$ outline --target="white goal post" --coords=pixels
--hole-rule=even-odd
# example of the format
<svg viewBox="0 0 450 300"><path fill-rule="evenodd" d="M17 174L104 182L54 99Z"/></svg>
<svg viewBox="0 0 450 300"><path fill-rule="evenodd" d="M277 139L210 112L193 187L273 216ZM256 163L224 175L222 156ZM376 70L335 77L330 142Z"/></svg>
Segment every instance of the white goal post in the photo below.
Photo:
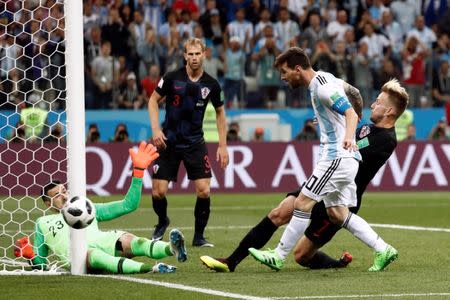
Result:
<svg viewBox="0 0 450 300"><path fill-rule="evenodd" d="M44 0L18 1L1 1L0 6L0 259L0 274L40 274L45 275L66 273L63 265L54 254L49 253L49 267L47 271L31 270L26 259L14 257L14 241L27 236L32 243L34 239L34 227L36 218L53 213L44 206L41 197L42 188L51 180L59 179L68 186L70 195L86 196L84 81L83 24L82 0ZM87 249L85 229L79 230L70 229L70 250L71 274L77 275L86 274L86 260ZM27 117L25 113L26 108L33 110Z"/></svg>

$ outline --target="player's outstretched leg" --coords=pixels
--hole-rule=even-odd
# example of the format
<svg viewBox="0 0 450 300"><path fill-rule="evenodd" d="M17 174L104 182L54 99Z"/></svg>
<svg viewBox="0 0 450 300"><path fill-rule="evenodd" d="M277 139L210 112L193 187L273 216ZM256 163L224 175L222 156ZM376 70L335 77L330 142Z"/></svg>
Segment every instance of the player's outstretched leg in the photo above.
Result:
<svg viewBox="0 0 450 300"><path fill-rule="evenodd" d="M258 250L254 248L248 248L249 252L252 257L253 257L262 264L268 266L272 269L278 271L282 269L284 265L284 260L281 258L279 256L275 250Z"/></svg>
<svg viewBox="0 0 450 300"><path fill-rule="evenodd" d="M369 271L374 272L382 271L392 262L396 259L398 258L398 252L395 248L390 245L389 244L385 251L375 252L374 261L373 265L369 268Z"/></svg>
<svg viewBox="0 0 450 300"><path fill-rule="evenodd" d="M170 243L162 241L152 240L140 237L135 237L131 242L131 251L134 256L146 256L153 259L160 259L168 256L172 256L173 254Z"/></svg>
<svg viewBox="0 0 450 300"><path fill-rule="evenodd" d="M177 229L172 229L170 232L170 245L171 251L175 257L176 257L179 262L183 262L187 260L187 251L185 247L185 240L183 235L181 231Z"/></svg>
<svg viewBox="0 0 450 300"><path fill-rule="evenodd" d="M219 258L215 258L208 256L204 255L206 256L201 256L200 259L206 267L214 271L219 272L230 272L230 269L226 260L227 259Z"/></svg>
<svg viewBox="0 0 450 300"><path fill-rule="evenodd" d="M152 266L148 264L141 263L124 257L116 257L102 251L98 249L90 249L88 252L88 263L90 269L107 271L112 273L121 274L144 273L150 272L152 270Z"/></svg>

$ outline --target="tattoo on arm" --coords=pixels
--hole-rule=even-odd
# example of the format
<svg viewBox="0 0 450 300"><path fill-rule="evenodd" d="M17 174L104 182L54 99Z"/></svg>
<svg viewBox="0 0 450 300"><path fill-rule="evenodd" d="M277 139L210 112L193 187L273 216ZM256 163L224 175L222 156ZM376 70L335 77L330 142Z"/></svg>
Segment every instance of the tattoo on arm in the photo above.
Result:
<svg viewBox="0 0 450 300"><path fill-rule="evenodd" d="M351 85L345 82L344 83L344 90L360 120L362 118L362 114L363 100L361 95L358 89Z"/></svg>

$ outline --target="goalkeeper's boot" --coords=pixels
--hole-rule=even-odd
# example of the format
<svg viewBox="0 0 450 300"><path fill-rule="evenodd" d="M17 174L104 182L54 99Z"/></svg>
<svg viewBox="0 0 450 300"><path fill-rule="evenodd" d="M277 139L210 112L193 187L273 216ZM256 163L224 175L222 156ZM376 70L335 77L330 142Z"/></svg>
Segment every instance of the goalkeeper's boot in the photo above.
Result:
<svg viewBox="0 0 450 300"><path fill-rule="evenodd" d="M344 251L341 256L339 260L340 263L343 268L348 266L352 261L353 257L352 256L348 251Z"/></svg>
<svg viewBox="0 0 450 300"><path fill-rule="evenodd" d="M163 263L156 263L152 268L151 272L154 273L171 273L175 272L177 268L174 266Z"/></svg>
<svg viewBox="0 0 450 300"><path fill-rule="evenodd" d="M201 256L200 259L206 267L210 269L211 270L218 272L230 272L229 266L228 265L226 259L220 258L215 258L208 256L204 255L206 256Z"/></svg>
<svg viewBox="0 0 450 300"><path fill-rule="evenodd" d="M275 250L271 250L269 249L264 251L253 248L249 248L249 252L255 259L263 264L268 266L272 269L278 271L282 269L284 265L284 260L279 257Z"/></svg>
<svg viewBox="0 0 450 300"><path fill-rule="evenodd" d="M214 247L214 244L213 244L208 241L201 235L199 235L195 234L193 239L192 246L197 247Z"/></svg>
<svg viewBox="0 0 450 300"><path fill-rule="evenodd" d="M185 240L183 235L181 231L177 229L172 229L170 232L170 247L173 254L176 258L178 262L183 262L187 260L187 251L185 247Z"/></svg>
<svg viewBox="0 0 450 300"><path fill-rule="evenodd" d="M152 236L152 240L162 240L166 230L170 223L170 219L167 217L164 223L157 223L159 224L155 225L155 229Z"/></svg>
<svg viewBox="0 0 450 300"><path fill-rule="evenodd" d="M392 262L396 259L398 258L398 251L394 248L391 246L389 244L385 251L375 252L374 261L373 265L370 267L368 271L375 272L382 271Z"/></svg>

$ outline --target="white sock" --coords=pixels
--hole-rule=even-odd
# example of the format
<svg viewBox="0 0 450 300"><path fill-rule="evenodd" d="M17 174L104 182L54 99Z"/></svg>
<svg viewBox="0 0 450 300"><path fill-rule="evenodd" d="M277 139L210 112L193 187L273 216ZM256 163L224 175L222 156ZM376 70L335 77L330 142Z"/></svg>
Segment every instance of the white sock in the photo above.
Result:
<svg viewBox="0 0 450 300"><path fill-rule="evenodd" d="M342 227L346 228L350 232L356 237L371 248L378 252L386 250L388 245L370 226L366 221L357 215L350 212L349 213Z"/></svg>
<svg viewBox="0 0 450 300"><path fill-rule="evenodd" d="M307 213L296 209L294 209L293 215L289 223L284 231L279 243L275 250L278 255L283 259L285 259L295 246L297 242L304 233L310 222L311 213Z"/></svg>

